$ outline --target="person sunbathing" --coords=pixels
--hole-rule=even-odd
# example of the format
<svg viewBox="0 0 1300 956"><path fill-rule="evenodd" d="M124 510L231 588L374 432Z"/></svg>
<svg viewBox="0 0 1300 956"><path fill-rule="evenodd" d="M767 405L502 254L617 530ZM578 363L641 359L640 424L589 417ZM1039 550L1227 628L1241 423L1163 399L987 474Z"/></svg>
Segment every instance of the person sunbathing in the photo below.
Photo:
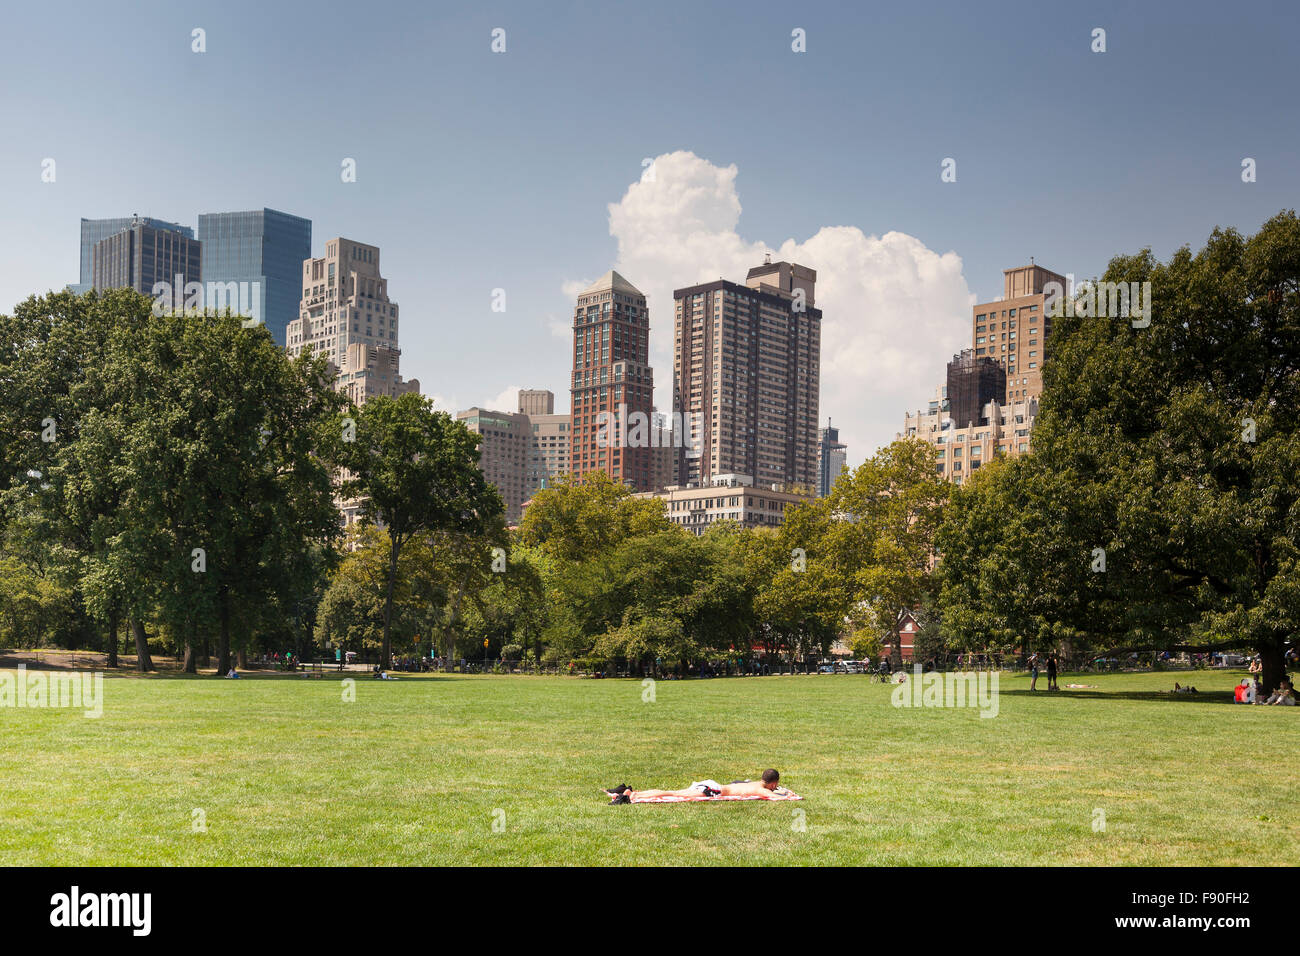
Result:
<svg viewBox="0 0 1300 956"><path fill-rule="evenodd" d="M760 781L734 781L728 784L721 784L709 779L692 783L690 787L680 790L666 790L658 789L634 790L625 784L603 791L613 797L612 803L624 803L670 796L681 797L757 796L767 797L773 794L784 795L790 792L779 786L780 773L774 769L767 769L762 773Z"/></svg>

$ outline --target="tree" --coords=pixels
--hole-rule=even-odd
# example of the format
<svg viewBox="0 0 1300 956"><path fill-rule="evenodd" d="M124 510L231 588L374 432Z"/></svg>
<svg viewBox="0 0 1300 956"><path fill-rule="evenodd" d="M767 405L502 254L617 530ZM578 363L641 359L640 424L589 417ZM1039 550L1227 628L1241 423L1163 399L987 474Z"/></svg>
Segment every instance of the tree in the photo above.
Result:
<svg viewBox="0 0 1300 956"><path fill-rule="evenodd" d="M377 652L382 650L386 594L391 553L390 540L384 532L375 526L352 525L343 547L344 557L331 576L317 612L315 637L323 645L327 643L360 651L373 649ZM417 580L421 573L432 568L432 557L422 539L416 539L403 550L393 591L396 618L400 621L413 603L413 594L418 591L428 592L429 586Z"/></svg>
<svg viewBox="0 0 1300 956"><path fill-rule="evenodd" d="M106 466L121 438L101 423L112 416L112 403L105 391L100 364L114 342L135 335L150 319L151 301L129 289L79 296L66 292L30 297L18 306L13 316L0 316L0 522L21 514L26 522L39 524L50 571L79 589L93 561L105 558L106 531L120 500L122 474ZM106 630L107 666L117 667L117 631L123 608L119 593L94 608ZM83 437L87 423L97 423L108 448L92 449ZM147 647L137 649L137 666L148 667Z"/></svg>
<svg viewBox="0 0 1300 956"><path fill-rule="evenodd" d="M581 483L562 475L551 487L536 492L521 522L519 542L559 561L580 562L609 551L627 538L646 535L676 527L668 520L661 500L634 498L632 490L601 472L590 473Z"/></svg>
<svg viewBox="0 0 1300 956"><path fill-rule="evenodd" d="M135 638L138 668L151 669L147 626L188 644L186 667L194 670L193 642L215 628L220 630L219 668L228 668L232 626L239 630L239 648L247 647L251 629L289 614L319 570L308 556L338 533L329 471L316 454L323 426L343 402L331 387L325 360L306 357L291 362L262 325L246 329L238 316L197 314L153 315L153 300L130 289L78 297L62 292L22 303L12 319L0 317L0 403L6 435L3 477L5 511L40 525L52 567L78 589L89 612L108 625L109 665L115 667L117 622L125 617Z"/></svg>
<svg viewBox="0 0 1300 956"><path fill-rule="evenodd" d="M517 647L520 653L540 657L542 637L547 619L541 559L535 551L521 546L513 546L502 569L489 574L481 586L469 591L469 600L463 602L463 635L470 647L481 646L485 639L503 651L509 646Z"/></svg>
<svg viewBox="0 0 1300 956"><path fill-rule="evenodd" d="M1275 687L1283 672L1284 647L1300 632L1300 337L1300 221L1291 210L1273 217L1252 237L1217 228L1199 254L1183 247L1166 263L1157 263L1148 250L1111 260L1102 282L1151 283L1150 312L1137 323L1128 315L1097 316L1087 293L1055 320L1032 456L958 496L955 520L993 551L962 551L961 533L945 534L945 606L960 619L962 604L980 609L966 615L965 628L978 618L1037 631L1039 640L1073 640L1108 651L1253 647L1262 659L1264 689ZM1016 617L998 591L1036 591L1027 616Z"/></svg>
<svg viewBox="0 0 1300 956"><path fill-rule="evenodd" d="M843 519L834 522L826 536L832 564L847 576L855 601L850 617L890 636L892 662L896 669L903 666L898 629L902 612L920 607L933 587L931 578L936 534L951 487L936 473L934 448L917 439L903 439L886 446L852 472L841 476L828 499L828 507Z"/></svg>
<svg viewBox="0 0 1300 956"><path fill-rule="evenodd" d="M504 511L500 495L486 481L478 465L478 437L445 413L435 411L429 399L409 392L395 399L383 395L372 399L355 411L355 441L337 441L334 446L337 462L351 474L341 485L344 498L363 498L363 521L378 525L388 537L390 550L386 583L381 661L390 661L394 598L402 549L416 536L443 533L471 537L485 534Z"/></svg>
<svg viewBox="0 0 1300 956"><path fill-rule="evenodd" d="M244 327L238 316L191 314L154 316L135 333L112 340L96 371L112 413L89 421L78 442L88 447L86 468L120 475L120 498L107 533L108 552L92 562L88 578L91 600L126 602L139 647L144 644L144 624L151 611L191 645L187 663L193 668L193 645L199 631L216 630L218 673L230 668L232 644L247 649L253 628L271 618L280 619L308 585L312 572L303 552L332 540L339 532L329 470L315 452L342 401L331 386L325 360L305 355L291 362L264 326Z"/></svg>
<svg viewBox="0 0 1300 956"><path fill-rule="evenodd" d="M1044 467L1040 457L993 460L972 474L963 485L954 489L935 543L942 559L937 570L941 582L936 603L946 631L954 647L973 652L1046 650L1063 643L1079 651L1089 646L1088 631L1099 632L1105 627L1096 617L1086 627L1066 623L1061 611L1066 601L1083 602L1096 583L1090 570L1091 557L1074 539L1099 540L1079 516L1052 504L1063 500L1077 483Z"/></svg>
<svg viewBox="0 0 1300 956"><path fill-rule="evenodd" d="M832 549L832 533L838 521L827 498L809 500L786 509L784 523L776 529L754 529L740 543L753 600L755 627L752 639L773 653L788 652L792 657L825 656L842 628L854 600L855 584Z"/></svg>

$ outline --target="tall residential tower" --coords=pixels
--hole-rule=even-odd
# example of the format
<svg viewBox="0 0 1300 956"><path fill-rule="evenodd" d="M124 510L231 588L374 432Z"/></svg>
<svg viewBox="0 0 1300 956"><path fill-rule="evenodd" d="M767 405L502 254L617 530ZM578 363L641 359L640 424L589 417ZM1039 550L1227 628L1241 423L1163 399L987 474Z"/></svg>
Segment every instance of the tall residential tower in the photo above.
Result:
<svg viewBox="0 0 1300 956"><path fill-rule="evenodd" d="M800 486L811 493L817 486L821 311L814 304L816 272L804 265L769 261L749 270L745 286L721 279L675 291L673 413L688 431L684 444L699 450L698 458L681 449L678 456L678 484L707 485L714 475L748 475L756 485Z"/></svg>
<svg viewBox="0 0 1300 956"><path fill-rule="evenodd" d="M574 316L574 357L572 381L570 472L577 481L598 470L638 491L652 490L651 416L653 411L653 374L648 362L648 310L645 296L617 272L609 271L578 296Z"/></svg>
<svg viewBox="0 0 1300 956"><path fill-rule="evenodd" d="M999 300L973 306L972 337L975 357L987 356L1003 368L1007 378L1002 404L1010 405L1039 397L1042 390L1041 367L1046 354L1046 339L1053 323L1046 315L1046 284L1056 281L1063 291L1068 286L1066 277L1032 264L1004 270L1004 294Z"/></svg>
<svg viewBox="0 0 1300 956"><path fill-rule="evenodd" d="M1048 313L1048 284L1059 283L1063 293L1067 286L1067 278L1035 264L1004 270L1004 293L1001 298L972 307L972 347L957 354L947 366L946 384L938 386L927 410L906 413L900 437L917 437L936 446L936 472L959 485L984 464L999 457L1018 457L1029 453L1042 387L1042 366L1047 354L1052 321Z"/></svg>

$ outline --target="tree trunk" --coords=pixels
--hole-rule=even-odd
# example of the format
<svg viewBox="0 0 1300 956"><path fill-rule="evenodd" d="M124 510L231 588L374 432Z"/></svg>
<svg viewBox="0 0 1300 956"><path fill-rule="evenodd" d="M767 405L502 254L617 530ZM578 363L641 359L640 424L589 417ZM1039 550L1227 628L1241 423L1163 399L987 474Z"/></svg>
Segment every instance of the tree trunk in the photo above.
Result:
<svg viewBox="0 0 1300 956"><path fill-rule="evenodd" d="M119 666L118 655L118 636L119 616L116 610L112 610L109 615L108 635L106 648L107 654L106 667L115 669Z"/></svg>
<svg viewBox="0 0 1300 956"><path fill-rule="evenodd" d="M201 638L198 662L198 666L203 669L210 667L210 640L206 629Z"/></svg>
<svg viewBox="0 0 1300 956"><path fill-rule="evenodd" d="M236 651L237 667L241 670L246 670L248 666L246 649L242 647Z"/></svg>
<svg viewBox="0 0 1300 956"><path fill-rule="evenodd" d="M384 619L383 636L380 665L382 670L388 670L391 664L391 624L393 599L400 546L390 535L390 564L388 577Z"/></svg>
<svg viewBox="0 0 1300 956"><path fill-rule="evenodd" d="M223 678L231 669L230 646L230 618L227 594L223 592L220 596L220 607L219 611L220 623L220 628L217 651L217 674Z"/></svg>
<svg viewBox="0 0 1300 956"><path fill-rule="evenodd" d="M135 641L137 661L137 671L146 672L154 670L148 647L147 637L143 621L134 618L131 622L131 626Z"/></svg>
<svg viewBox="0 0 1300 956"><path fill-rule="evenodd" d="M193 674L197 674L197 655L194 642L195 641L191 640L186 643L185 648L183 668L183 673Z"/></svg>
<svg viewBox="0 0 1300 956"><path fill-rule="evenodd" d="M1259 690L1260 696L1267 696L1276 690L1285 671L1285 663L1281 645L1276 643L1261 644L1257 649L1261 660L1260 686Z"/></svg>

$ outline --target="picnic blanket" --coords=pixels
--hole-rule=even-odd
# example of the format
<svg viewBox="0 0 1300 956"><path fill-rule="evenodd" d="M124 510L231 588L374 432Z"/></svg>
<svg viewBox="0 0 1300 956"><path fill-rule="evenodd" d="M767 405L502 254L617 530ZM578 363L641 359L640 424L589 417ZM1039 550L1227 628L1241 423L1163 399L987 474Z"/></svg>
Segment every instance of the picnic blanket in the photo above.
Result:
<svg viewBox="0 0 1300 956"><path fill-rule="evenodd" d="M766 800L801 800L801 796L789 791L782 795L774 794L770 796L748 795L713 796L698 795L686 796L669 795L644 798L632 798L630 803L666 803L712 801L743 801Z"/></svg>

